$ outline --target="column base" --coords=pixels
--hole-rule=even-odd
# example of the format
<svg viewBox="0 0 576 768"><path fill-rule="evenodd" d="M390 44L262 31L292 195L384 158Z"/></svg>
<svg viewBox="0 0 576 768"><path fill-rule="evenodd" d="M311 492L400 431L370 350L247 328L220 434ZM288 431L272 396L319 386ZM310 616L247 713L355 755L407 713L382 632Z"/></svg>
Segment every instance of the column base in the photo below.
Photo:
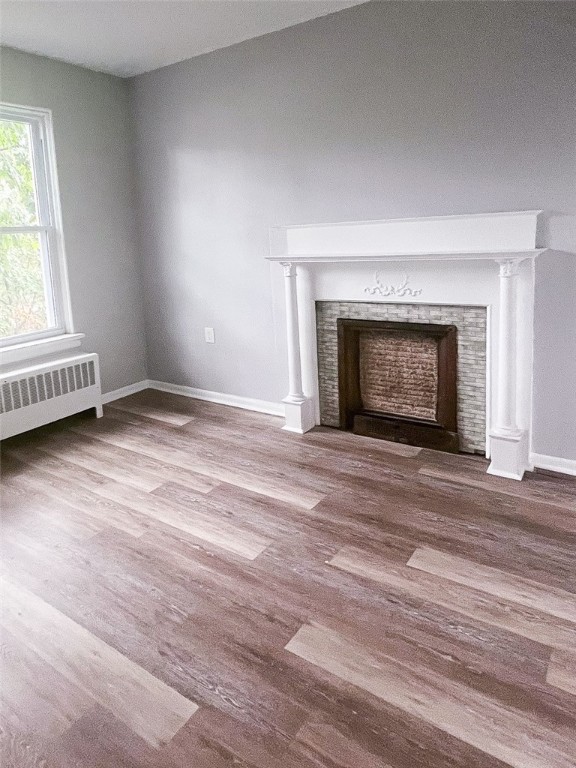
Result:
<svg viewBox="0 0 576 768"><path fill-rule="evenodd" d="M315 425L315 414L314 403L310 398L294 399L288 397L283 400L285 407L285 425L282 429L299 434L303 434L311 430Z"/></svg>
<svg viewBox="0 0 576 768"><path fill-rule="evenodd" d="M519 430L512 432L501 432L495 431L490 433L490 446L491 462L487 472L490 474L517 480L522 480L524 474L530 467L528 445L528 436L526 431Z"/></svg>

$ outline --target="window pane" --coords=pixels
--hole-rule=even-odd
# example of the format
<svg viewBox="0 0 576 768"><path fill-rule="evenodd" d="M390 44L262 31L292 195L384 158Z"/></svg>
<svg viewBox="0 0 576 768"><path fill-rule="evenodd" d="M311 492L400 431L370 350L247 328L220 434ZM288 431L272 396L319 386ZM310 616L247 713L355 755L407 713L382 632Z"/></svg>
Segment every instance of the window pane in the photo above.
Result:
<svg viewBox="0 0 576 768"><path fill-rule="evenodd" d="M26 226L38 224L36 196L31 149L31 131L29 123L9 120L0 120L0 226Z"/></svg>
<svg viewBox="0 0 576 768"><path fill-rule="evenodd" d="M43 265L48 260L43 257L43 235L34 233L0 235L0 337L4 337L41 331L54 327L54 316L53 303L50 289L50 275L46 274Z"/></svg>

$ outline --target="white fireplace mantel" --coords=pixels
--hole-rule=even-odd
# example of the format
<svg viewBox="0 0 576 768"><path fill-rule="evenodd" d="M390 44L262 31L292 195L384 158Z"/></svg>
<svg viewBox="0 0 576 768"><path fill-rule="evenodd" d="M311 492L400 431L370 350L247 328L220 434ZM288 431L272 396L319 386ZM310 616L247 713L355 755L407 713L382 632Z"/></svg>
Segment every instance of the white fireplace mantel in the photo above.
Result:
<svg viewBox="0 0 576 768"><path fill-rule="evenodd" d="M374 301L446 304L475 304L487 307L489 322L487 345L487 430L486 455L491 458L490 473L520 480L529 465L532 419L532 368L534 281L534 260L547 250L538 243L542 211L516 212L278 227L270 229L270 261L282 264L284 273L289 391L285 399L286 430L304 434L319 422L315 300ZM382 283L381 271L392 269L405 276ZM374 274L375 264L381 268Z"/></svg>
<svg viewBox="0 0 576 768"><path fill-rule="evenodd" d="M540 211L519 212L435 217L279 227L270 229L270 261L288 260L298 263L310 263L348 261L461 260L494 259L503 256L528 258L537 256L543 250L537 247Z"/></svg>

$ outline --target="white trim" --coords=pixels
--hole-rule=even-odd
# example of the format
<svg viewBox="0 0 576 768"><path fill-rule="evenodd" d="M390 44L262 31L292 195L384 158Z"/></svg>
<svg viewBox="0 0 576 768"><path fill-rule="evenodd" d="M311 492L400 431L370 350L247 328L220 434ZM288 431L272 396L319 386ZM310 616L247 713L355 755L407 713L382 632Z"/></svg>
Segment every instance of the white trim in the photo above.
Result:
<svg viewBox="0 0 576 768"><path fill-rule="evenodd" d="M19 334L14 335L0 339L0 352L4 349L9 349L29 343L42 341L66 335L66 329L51 327L42 331Z"/></svg>
<svg viewBox="0 0 576 768"><path fill-rule="evenodd" d="M149 380L142 380L142 381L102 394L102 403L106 404L119 399L142 391L151 387Z"/></svg>
<svg viewBox="0 0 576 768"><path fill-rule="evenodd" d="M47 232L50 227L42 225L29 225L25 226L2 226L2 233L7 235L12 234L17 234L38 233Z"/></svg>
<svg viewBox="0 0 576 768"><path fill-rule="evenodd" d="M106 404L118 399L149 389L180 395L196 399L268 414L278 416L284 416L284 408L282 403L278 403L205 390L153 380L144 380L107 393L102 394L102 403ZM534 467L576 476L576 460L531 453L530 457L531 463ZM512 479L520 479L519 475L507 472L506 476ZM288 427L282 427L286 430L301 434L299 430Z"/></svg>
<svg viewBox="0 0 576 768"><path fill-rule="evenodd" d="M149 389L180 395L191 398L200 400L278 416L284 416L284 409L281 403L278 403L205 390L153 380L144 380L107 393L102 394L102 403L106 404L124 397Z"/></svg>
<svg viewBox="0 0 576 768"><path fill-rule="evenodd" d="M40 357L45 357L75 348L80 346L85 334L81 333L70 333L24 341L4 347L0 347L0 366L4 367L16 363L24 362Z"/></svg>
<svg viewBox="0 0 576 768"><path fill-rule="evenodd" d="M576 460L534 453L530 453L531 464L535 467L539 468L576 476Z"/></svg>
<svg viewBox="0 0 576 768"><path fill-rule="evenodd" d="M150 380L148 383L149 388L161 391L185 396L196 399L220 404L277 416L284 416L284 408L282 404L273 402L199 389L181 385L175 385L165 382Z"/></svg>
<svg viewBox="0 0 576 768"><path fill-rule="evenodd" d="M59 186L52 113L50 109L36 110L45 114L42 124L42 137L47 163L47 180L50 190L50 201L53 227L52 234L52 244L55 245L56 257L51 263L54 270L53 280L57 282L60 295L62 318L65 324L66 330L70 333L74 333L74 325L65 245L60 191Z"/></svg>
<svg viewBox="0 0 576 768"><path fill-rule="evenodd" d="M503 477L507 479L510 479L514 480L519 481L523 480L524 472L521 474L500 469L497 471L491 471L490 466L487 470L487 474L490 474L494 476Z"/></svg>

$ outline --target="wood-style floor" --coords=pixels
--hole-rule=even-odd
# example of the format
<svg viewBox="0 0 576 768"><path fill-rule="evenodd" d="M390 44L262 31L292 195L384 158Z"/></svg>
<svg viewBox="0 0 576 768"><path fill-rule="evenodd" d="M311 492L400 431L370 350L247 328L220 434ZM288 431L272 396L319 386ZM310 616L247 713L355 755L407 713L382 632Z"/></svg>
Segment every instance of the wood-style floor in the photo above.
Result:
<svg viewBox="0 0 576 768"><path fill-rule="evenodd" d="M108 406L101 421L86 414L3 444L2 573L2 768L453 768L574 768L576 761L576 481L539 472L520 483L487 476L483 459L436 453L320 428L302 437L283 432L276 418L148 391Z"/></svg>

